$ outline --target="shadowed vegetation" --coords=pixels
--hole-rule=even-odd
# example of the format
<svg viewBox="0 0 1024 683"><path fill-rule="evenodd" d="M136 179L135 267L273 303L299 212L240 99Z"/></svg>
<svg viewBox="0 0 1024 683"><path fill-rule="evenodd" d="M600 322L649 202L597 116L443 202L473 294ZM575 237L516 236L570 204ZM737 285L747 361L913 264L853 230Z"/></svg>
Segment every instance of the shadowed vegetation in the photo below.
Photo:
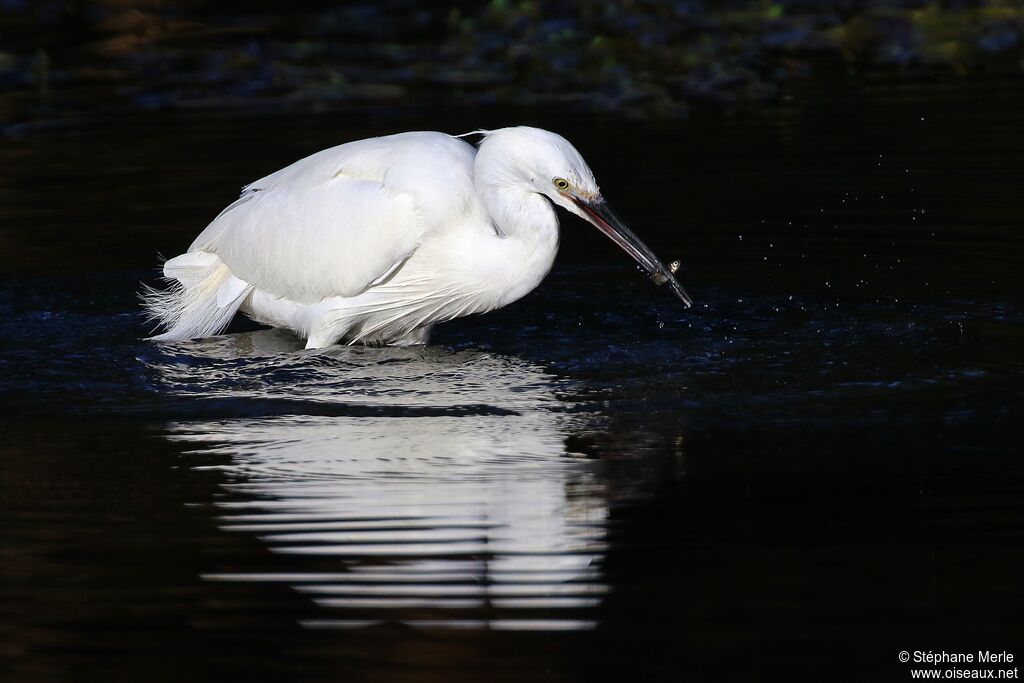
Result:
<svg viewBox="0 0 1024 683"><path fill-rule="evenodd" d="M83 113L146 109L284 108L310 110L368 104L376 107L426 105L550 105L643 118L681 117L694 102L710 102L729 107L775 100L783 94L786 82L825 69L879 69L960 77L986 72L1016 73L1024 66L1024 3L1014 0L968 2L753 0L732 1L664 0L552 2L493 0L489 3L443 2L272 3L260 1L231 6L206 0L83 0L68 2L11 0L0 5L0 122L69 118Z"/></svg>

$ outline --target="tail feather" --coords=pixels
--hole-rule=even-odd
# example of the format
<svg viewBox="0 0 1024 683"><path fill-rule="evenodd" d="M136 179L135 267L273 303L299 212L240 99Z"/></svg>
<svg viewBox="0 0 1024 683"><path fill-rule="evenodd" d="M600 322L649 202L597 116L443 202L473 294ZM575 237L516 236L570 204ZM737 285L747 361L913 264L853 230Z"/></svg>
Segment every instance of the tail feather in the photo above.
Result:
<svg viewBox="0 0 1024 683"><path fill-rule="evenodd" d="M221 333L228 325L252 288L234 277L227 266L215 255L203 252L192 252L167 261L164 265L164 280L167 284L166 290L145 286L139 296L149 319L164 328L164 332L149 338L153 340L176 341L212 336ZM225 296L225 290L231 295Z"/></svg>

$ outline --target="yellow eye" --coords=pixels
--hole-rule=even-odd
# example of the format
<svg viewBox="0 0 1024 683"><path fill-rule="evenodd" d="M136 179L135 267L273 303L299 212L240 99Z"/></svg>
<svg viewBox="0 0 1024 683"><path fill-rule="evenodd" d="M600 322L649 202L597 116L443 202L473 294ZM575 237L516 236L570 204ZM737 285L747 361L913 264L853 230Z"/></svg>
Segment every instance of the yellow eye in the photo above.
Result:
<svg viewBox="0 0 1024 683"><path fill-rule="evenodd" d="M554 178L553 182L555 186L558 190L565 190L569 188L569 182L562 178Z"/></svg>

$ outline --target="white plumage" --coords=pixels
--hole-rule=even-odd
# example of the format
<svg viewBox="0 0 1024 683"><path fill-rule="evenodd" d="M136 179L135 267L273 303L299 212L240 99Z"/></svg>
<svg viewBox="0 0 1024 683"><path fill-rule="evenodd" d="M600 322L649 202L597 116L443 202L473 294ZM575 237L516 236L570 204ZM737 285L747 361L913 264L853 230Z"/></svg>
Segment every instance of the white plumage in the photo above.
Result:
<svg viewBox="0 0 1024 683"><path fill-rule="evenodd" d="M550 269L558 247L558 222L552 204L557 204L595 224L630 253L660 281L666 273L682 299L686 294L645 246L606 209L591 171L577 151L561 136L536 128L519 127L479 132L483 137L478 150L459 138L436 132L413 132L357 141L318 152L245 187L240 198L218 215L183 254L164 263L164 273L171 287L164 291L149 289L142 294L147 311L166 328L153 339L180 340L220 334L239 310L257 321L291 330L307 339L309 349L337 343L425 344L433 324L464 315L489 311L513 302L537 286Z"/></svg>

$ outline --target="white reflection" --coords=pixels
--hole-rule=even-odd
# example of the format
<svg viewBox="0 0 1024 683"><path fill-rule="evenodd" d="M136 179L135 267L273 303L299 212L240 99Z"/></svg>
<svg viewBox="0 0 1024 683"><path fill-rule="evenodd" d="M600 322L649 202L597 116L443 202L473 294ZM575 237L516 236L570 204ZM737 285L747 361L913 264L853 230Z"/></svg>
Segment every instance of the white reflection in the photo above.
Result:
<svg viewBox="0 0 1024 683"><path fill-rule="evenodd" d="M593 615L606 590L599 571L606 548L607 505L601 476L594 463L566 454L565 439L584 417L556 397L562 383L540 368L520 360L481 352L448 352L438 349L382 349L336 348L319 352L302 352L291 338L271 331L167 347L168 356L150 364L164 384L179 393L210 399L213 407L236 403L285 401L282 414L176 423L170 426L171 437L212 455L230 455L229 464L209 465L224 470L233 501L221 503L223 529L259 535L276 553L296 557L295 572L210 574L210 580L287 582L334 614L306 625L319 628L357 628L391 620L425 628L577 629L594 627ZM302 556L336 559L337 571L302 572Z"/></svg>

